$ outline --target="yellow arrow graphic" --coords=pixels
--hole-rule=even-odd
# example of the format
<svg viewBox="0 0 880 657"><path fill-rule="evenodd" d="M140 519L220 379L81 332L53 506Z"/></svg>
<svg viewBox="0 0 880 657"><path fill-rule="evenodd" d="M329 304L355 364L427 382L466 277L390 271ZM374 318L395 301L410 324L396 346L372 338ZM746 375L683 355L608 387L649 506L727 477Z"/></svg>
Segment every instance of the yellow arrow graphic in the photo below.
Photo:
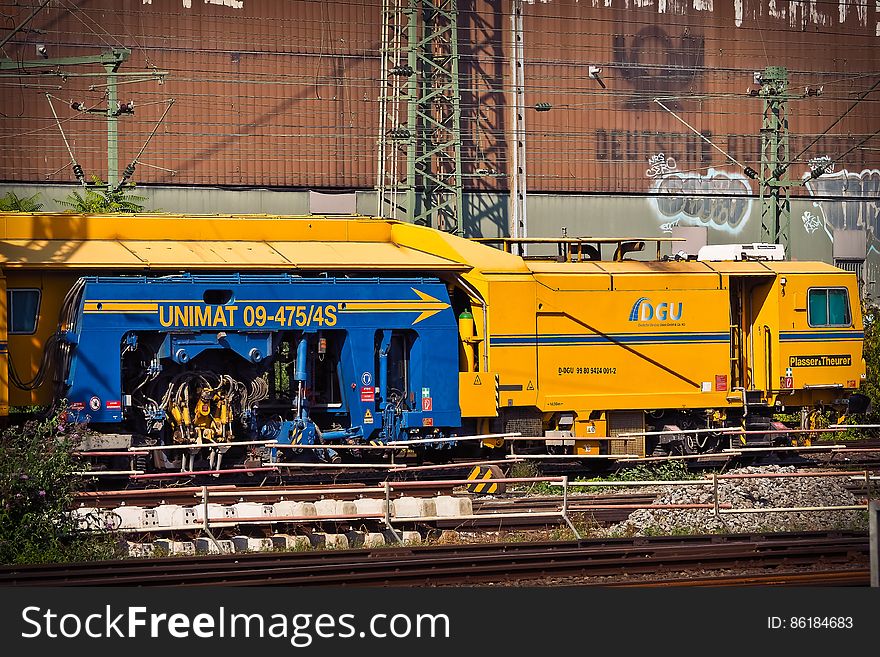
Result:
<svg viewBox="0 0 880 657"><path fill-rule="evenodd" d="M420 313L417 318L413 321L413 325L448 308L450 304L441 301L415 288L411 288L420 300L403 301L393 300L380 300L349 302L345 304L345 308L339 312L403 312L412 311Z"/></svg>

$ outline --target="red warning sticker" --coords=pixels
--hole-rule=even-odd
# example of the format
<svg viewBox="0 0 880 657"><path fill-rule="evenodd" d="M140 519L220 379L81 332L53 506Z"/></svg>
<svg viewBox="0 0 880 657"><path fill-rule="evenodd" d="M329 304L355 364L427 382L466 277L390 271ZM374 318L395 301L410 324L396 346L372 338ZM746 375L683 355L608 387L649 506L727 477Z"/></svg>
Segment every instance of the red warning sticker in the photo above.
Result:
<svg viewBox="0 0 880 657"><path fill-rule="evenodd" d="M715 387L716 391L728 391L728 380L727 375L715 375Z"/></svg>
<svg viewBox="0 0 880 657"><path fill-rule="evenodd" d="M422 424L425 428L426 427L434 426L433 418L429 417L426 417L422 419Z"/></svg>
<svg viewBox="0 0 880 657"><path fill-rule="evenodd" d="M121 409L121 402L117 400L113 400L115 401L106 401L105 406L108 409Z"/></svg>
<svg viewBox="0 0 880 657"><path fill-rule="evenodd" d="M363 386L360 391L360 400L363 402L375 402L375 389L370 386Z"/></svg>
<svg viewBox="0 0 880 657"><path fill-rule="evenodd" d="M432 411L432 397L422 397L422 411L428 412Z"/></svg>

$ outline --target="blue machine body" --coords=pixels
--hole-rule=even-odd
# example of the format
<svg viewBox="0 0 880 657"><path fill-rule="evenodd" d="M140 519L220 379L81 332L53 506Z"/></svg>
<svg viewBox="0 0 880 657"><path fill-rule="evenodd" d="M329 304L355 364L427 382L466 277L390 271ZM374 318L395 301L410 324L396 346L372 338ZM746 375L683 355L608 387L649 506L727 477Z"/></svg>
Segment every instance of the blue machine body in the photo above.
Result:
<svg viewBox="0 0 880 657"><path fill-rule="evenodd" d="M314 373L309 370L310 359L334 358L334 368L327 370L338 379L338 400L311 410L305 400L298 415L286 416L276 438L312 443L323 432L308 419L314 410L333 420L324 439L397 440L444 431L447 435L461 425L458 383L458 329L445 284L433 278L390 278L302 277L283 275L185 275L161 277L88 277L84 282L75 328L62 335L74 347L66 382L71 407L81 409L97 424L125 423L134 402L124 378L123 355L148 341L153 351L150 367L153 371L198 369L206 359L224 364L233 378L238 368L271 371L284 342L291 346L290 357L297 356L291 374L292 385L306 385Z"/></svg>

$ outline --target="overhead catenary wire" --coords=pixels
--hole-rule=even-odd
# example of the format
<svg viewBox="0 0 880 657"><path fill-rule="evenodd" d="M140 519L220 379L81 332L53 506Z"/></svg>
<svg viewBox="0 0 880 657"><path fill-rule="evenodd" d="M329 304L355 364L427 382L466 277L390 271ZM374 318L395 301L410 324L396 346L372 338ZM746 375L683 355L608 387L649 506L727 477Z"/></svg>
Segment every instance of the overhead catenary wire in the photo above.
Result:
<svg viewBox="0 0 880 657"><path fill-rule="evenodd" d="M744 170L748 168L715 144L703 134L698 131L698 130L682 119L674 112L667 107L658 98L654 98L654 102L661 106L665 110L670 113L673 117L684 125L690 130L713 148L722 154L726 158Z"/></svg>
<svg viewBox="0 0 880 657"><path fill-rule="evenodd" d="M825 135L846 117L868 94L880 86L880 79L879 77L870 88L861 94L859 98L842 113L819 135L804 148L796 157L796 159L801 157L810 147L816 143L820 137Z"/></svg>
<svg viewBox="0 0 880 657"><path fill-rule="evenodd" d="M53 104L51 95L47 93L46 97L60 132L65 145L68 151L73 168L74 174L81 185L85 186L86 182L82 168L77 161L75 157L59 120Z"/></svg>
<svg viewBox="0 0 880 657"><path fill-rule="evenodd" d="M254 23L259 23L266 22L266 19L262 17L235 17L238 22L244 21ZM740 34L746 34L755 28L744 25L737 29ZM648 15L654 12L640 10L632 8L631 14L637 16L640 14ZM540 17L544 20L556 18L561 18L560 16L547 15ZM633 20L634 26L649 24L648 22L642 22ZM551 36L555 33L551 30L544 30L540 32ZM608 20L600 18L592 21L600 24ZM579 34L595 34L595 31L586 32L578 31ZM332 3L337 6L344 6L352 3ZM143 17L143 13L137 12L129 12L133 14L137 13L139 18ZM285 22L292 22L289 18ZM467 11L463 11L462 14L467 14ZM711 35L707 36L711 41ZM820 30L817 34L822 34ZM282 22L286 20L281 18Z"/></svg>
<svg viewBox="0 0 880 657"><path fill-rule="evenodd" d="M37 15L48 3L51 0L43 0L40 5L34 8L30 15L25 19L0 41L0 48L2 48Z"/></svg>
<svg viewBox="0 0 880 657"><path fill-rule="evenodd" d="M133 176L137 165L141 156L158 130L174 103L174 99L172 98L167 100L167 106L153 129L148 136L140 150L130 164L126 167L120 180L116 187L117 191Z"/></svg>
<svg viewBox="0 0 880 657"><path fill-rule="evenodd" d="M864 137L863 139L846 151L838 155L829 158L831 163L841 160L845 157L850 153L860 147L865 143L874 137L880 134L880 127L877 130L870 134Z"/></svg>

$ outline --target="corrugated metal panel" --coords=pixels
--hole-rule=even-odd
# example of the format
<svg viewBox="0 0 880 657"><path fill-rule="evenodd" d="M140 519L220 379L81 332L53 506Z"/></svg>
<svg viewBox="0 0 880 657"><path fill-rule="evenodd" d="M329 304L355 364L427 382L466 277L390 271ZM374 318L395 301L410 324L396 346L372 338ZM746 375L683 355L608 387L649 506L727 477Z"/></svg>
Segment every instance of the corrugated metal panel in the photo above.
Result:
<svg viewBox="0 0 880 657"><path fill-rule="evenodd" d="M741 177L740 169L655 103L655 97L743 164L757 165L762 102L745 94L755 72L770 64L789 67L792 94L824 85L824 94L791 101L792 156L799 156L792 174L802 176L811 157L840 156L876 129L873 96L868 96L828 133L810 145L873 84L880 60L876 30L880 12L873 4L779 3L763 0L736 2L645 0L636 3L558 0L525 5L527 166L529 192L671 193L689 195L754 191L754 184ZM168 70L166 83L144 82L120 86L120 99L136 101L136 115L120 117L120 170L130 161L148 138L169 97L177 101L143 156L135 178L142 183L272 186L302 188L371 188L375 183L381 0L273 2L244 0L240 9L213 2L195 2L188 8L176 0L153 0L148 4L93 0L87 4L51 3L30 25L43 33L20 32L4 49L12 59L33 59L35 39L48 44L51 57L93 54L112 45L128 45L133 54L120 71ZM0 99L0 179L18 181L72 180L69 159L44 94L50 91L75 155L87 172L106 177L106 127L102 116L71 111L68 100L103 105L103 77L20 76L3 78ZM459 4L464 174L467 187L481 190L505 189L510 121L509 4L493 0L462 0ZM877 151L856 148L837 164L853 172L880 168ZM840 188L823 180L798 193L842 195ZM588 76L589 65L601 66L605 89ZM10 13L14 24L31 9L23 5ZM550 112L533 111L537 102L550 102ZM74 72L101 72L95 65Z"/></svg>
<svg viewBox="0 0 880 657"><path fill-rule="evenodd" d="M759 2L745 3L744 16L738 19L731 4L714 3L713 10L700 11L680 1L658 4L649 1L632 10L595 8L589 3L552 2L526 8L527 77L533 80L526 103L551 102L553 110L527 114L530 189L548 191L662 192L668 187L679 193L684 183L686 193L734 193L754 186L743 178L740 167L726 159L653 100L658 97L667 107L740 161L758 168L762 102L745 94L754 72L772 64L789 67L792 95L803 95L805 87L827 84L825 96L790 101L793 158L848 108L855 96L847 96L848 86L867 91L873 81L855 82L855 71L877 66L877 51L872 19L862 22L852 11L843 26L822 6L819 19L798 13L793 22L789 13L799 10L794 4L774 6ZM797 178L808 168L808 158L825 153L842 154L855 139L827 137L800 157L792 174ZM872 133L870 104L861 106L831 132L864 135ZM877 157L865 151L850 154L850 168L860 168ZM587 75L589 63L601 66L605 89ZM848 53L839 58L817 57L818 52ZM649 158L663 154L653 172ZM672 180L664 182L661 173L671 174Z"/></svg>

